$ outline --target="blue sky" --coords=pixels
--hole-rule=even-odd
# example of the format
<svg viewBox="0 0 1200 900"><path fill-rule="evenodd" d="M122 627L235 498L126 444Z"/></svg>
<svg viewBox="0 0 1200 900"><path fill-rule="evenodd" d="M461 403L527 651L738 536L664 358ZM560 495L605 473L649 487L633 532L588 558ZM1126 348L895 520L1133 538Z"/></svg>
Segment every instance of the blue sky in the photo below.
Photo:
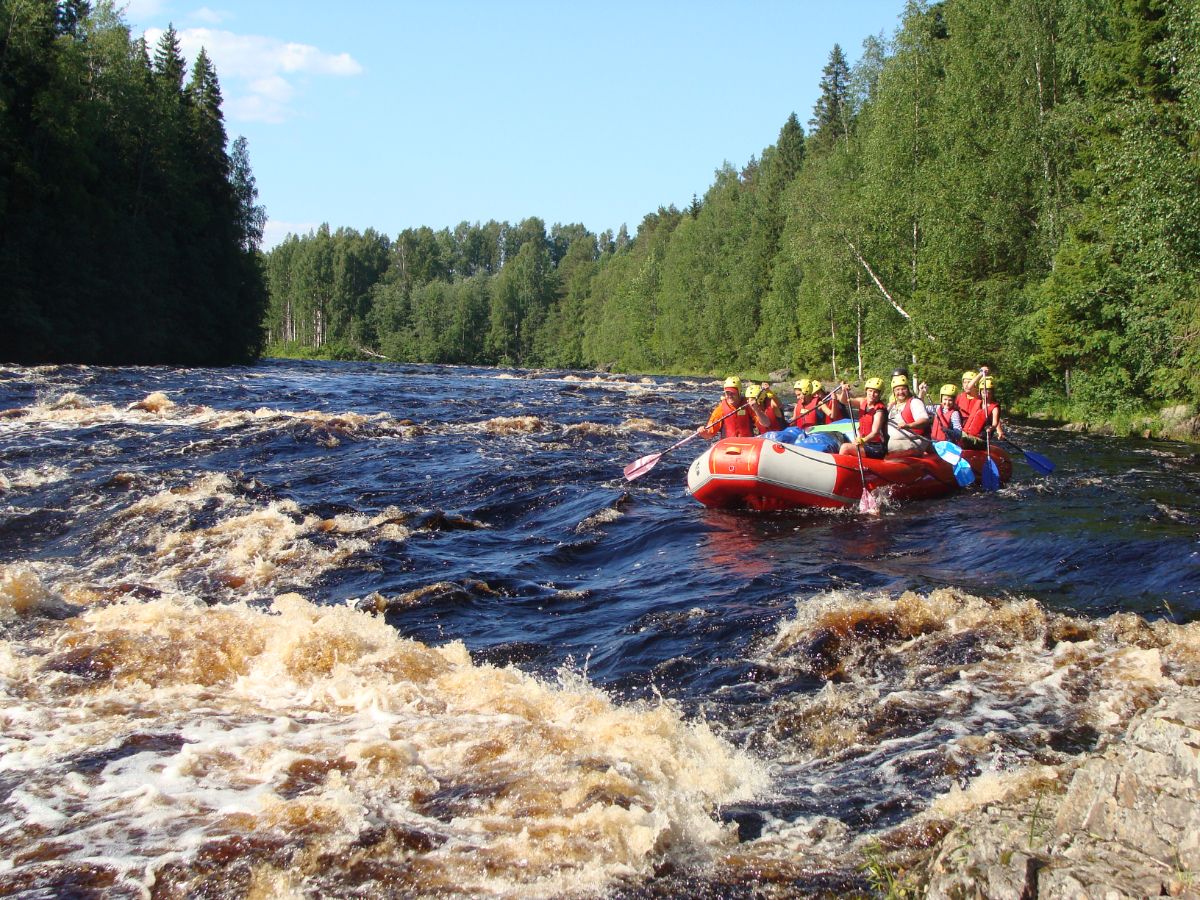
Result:
<svg viewBox="0 0 1200 900"><path fill-rule="evenodd" d="M892 36L905 0L752 0L748 2L476 2L264 2L131 0L124 13L134 33L154 39L173 22L190 60L203 44L218 67L229 136L246 135L262 202L269 212L268 247L289 231L304 233L320 224L377 229L392 236L408 226L452 227L462 221L544 219L547 224L581 222L596 233L626 223L632 234L645 214L672 203L682 207L707 189L724 160L740 166L773 142L793 110L806 127L830 50L838 42L853 64L867 35Z"/></svg>

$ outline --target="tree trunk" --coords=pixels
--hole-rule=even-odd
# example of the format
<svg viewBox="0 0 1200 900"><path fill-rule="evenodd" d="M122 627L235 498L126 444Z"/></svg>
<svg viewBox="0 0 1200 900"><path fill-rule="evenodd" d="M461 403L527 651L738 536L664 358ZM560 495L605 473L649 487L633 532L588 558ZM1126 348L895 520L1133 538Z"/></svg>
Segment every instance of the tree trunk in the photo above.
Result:
<svg viewBox="0 0 1200 900"><path fill-rule="evenodd" d="M831 303L830 308L831 334L831 364L834 382L838 382L838 374L836 356L836 325L834 311L834 307Z"/></svg>
<svg viewBox="0 0 1200 900"><path fill-rule="evenodd" d="M856 347L858 367L858 375L860 383L863 378L864 367L863 358L863 336L862 307L861 300L856 295Z"/></svg>

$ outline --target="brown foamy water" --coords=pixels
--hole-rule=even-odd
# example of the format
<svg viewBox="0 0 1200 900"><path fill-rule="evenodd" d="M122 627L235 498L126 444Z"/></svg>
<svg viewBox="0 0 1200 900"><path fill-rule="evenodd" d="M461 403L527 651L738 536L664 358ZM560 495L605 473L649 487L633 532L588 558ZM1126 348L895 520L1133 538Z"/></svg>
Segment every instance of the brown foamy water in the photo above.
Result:
<svg viewBox="0 0 1200 900"><path fill-rule="evenodd" d="M1060 463L1052 479L1022 469L1004 491L886 507L881 516L710 513L685 495L684 471L702 442L667 455L638 482L624 482L622 465L679 441L708 416L720 381L366 364L269 363L235 370L0 369L0 893L30 896L704 896L862 894L871 888L859 866L873 841L903 847L933 842L962 811L1057 781L1073 760L1106 747L1138 710L1200 682L1195 526L1200 520L1200 472L1187 453L1017 428L1018 439Z"/></svg>

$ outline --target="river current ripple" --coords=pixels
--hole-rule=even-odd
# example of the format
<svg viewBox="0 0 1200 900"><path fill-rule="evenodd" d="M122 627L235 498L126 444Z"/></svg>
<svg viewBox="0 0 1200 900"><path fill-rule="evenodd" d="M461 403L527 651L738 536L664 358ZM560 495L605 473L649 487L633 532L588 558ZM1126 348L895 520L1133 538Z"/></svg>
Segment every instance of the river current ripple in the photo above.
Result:
<svg viewBox="0 0 1200 900"><path fill-rule="evenodd" d="M706 416L720 388L704 379L448 367L275 361L233 370L0 367L0 893L22 896L709 896L834 894L870 888L861 863L876 841L927 843L958 813L1118 735L1131 713L1200 680L1200 463L1187 446L1088 437L1017 424L1012 437L1058 463L1048 479L1021 464L1004 490L895 506L867 519L853 511L765 515L707 511L685 495L685 470L701 442L686 445L632 485L621 479L622 465L676 442Z"/></svg>

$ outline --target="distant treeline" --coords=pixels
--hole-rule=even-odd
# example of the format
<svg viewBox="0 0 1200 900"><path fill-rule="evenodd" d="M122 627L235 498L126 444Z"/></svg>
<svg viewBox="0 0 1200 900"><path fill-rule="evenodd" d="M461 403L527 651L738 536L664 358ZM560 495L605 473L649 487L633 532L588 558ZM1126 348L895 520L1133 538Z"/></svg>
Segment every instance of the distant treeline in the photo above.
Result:
<svg viewBox="0 0 1200 900"><path fill-rule="evenodd" d="M1197 394L1200 379L1200 0L948 0L935 4L910 2L892 39L868 38L855 68L833 47L807 136L793 114L772 146L739 170L725 164L705 194L687 209L663 208L645 217L633 239L541 222L462 224L453 230L407 229L394 241L378 233L327 229L285 242L268 255L269 339L334 355L368 350L404 360L580 367L611 364L628 371L764 372L783 367L817 375L883 373L903 363L934 384L984 362L998 371L1004 391L1029 392L1032 401L1110 412Z"/></svg>
<svg viewBox="0 0 1200 900"><path fill-rule="evenodd" d="M261 350L266 291L259 248L264 218L242 138L228 149L216 72L204 51L199 54L185 84L186 68L174 29L166 31L152 55L143 40L133 40L125 23L108 2L91 9L86 0L0 0L0 345L0 360L25 362L144 363L205 364L252 360Z"/></svg>

